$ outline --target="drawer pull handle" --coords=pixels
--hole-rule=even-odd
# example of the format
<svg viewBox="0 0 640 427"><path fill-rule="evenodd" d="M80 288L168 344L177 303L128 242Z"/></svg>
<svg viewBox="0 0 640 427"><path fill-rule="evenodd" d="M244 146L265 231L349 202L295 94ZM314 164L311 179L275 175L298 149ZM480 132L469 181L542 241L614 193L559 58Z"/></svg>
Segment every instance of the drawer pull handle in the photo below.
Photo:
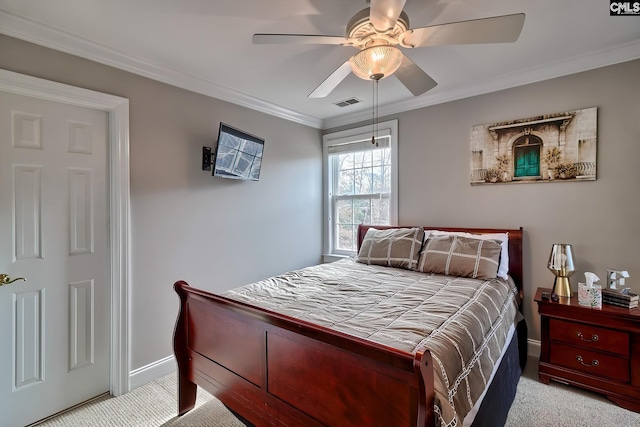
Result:
<svg viewBox="0 0 640 427"><path fill-rule="evenodd" d="M599 361L596 359L594 359L591 363L591 364L584 363L582 356L578 355L576 358L578 362L579 362L584 366L594 366L594 367L599 365Z"/></svg>
<svg viewBox="0 0 640 427"><path fill-rule="evenodd" d="M593 334L591 337L591 339L585 339L585 338L582 333L578 331L577 334L577 335L582 341L587 342L595 342L599 340L599 336L597 334Z"/></svg>

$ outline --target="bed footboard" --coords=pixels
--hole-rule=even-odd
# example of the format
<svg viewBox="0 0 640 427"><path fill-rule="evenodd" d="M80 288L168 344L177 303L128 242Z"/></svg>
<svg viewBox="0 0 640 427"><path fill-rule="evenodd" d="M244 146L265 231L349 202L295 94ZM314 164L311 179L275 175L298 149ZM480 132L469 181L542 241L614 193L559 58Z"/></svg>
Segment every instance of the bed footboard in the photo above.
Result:
<svg viewBox="0 0 640 427"><path fill-rule="evenodd" d="M178 414L182 415L194 407L198 385L207 390L244 419L257 426L314 426L329 425L352 426L385 426L430 427L434 425L433 393L433 371L429 352L414 355L396 350L199 290L180 280L173 285L181 300L174 336L174 350L178 365Z"/></svg>

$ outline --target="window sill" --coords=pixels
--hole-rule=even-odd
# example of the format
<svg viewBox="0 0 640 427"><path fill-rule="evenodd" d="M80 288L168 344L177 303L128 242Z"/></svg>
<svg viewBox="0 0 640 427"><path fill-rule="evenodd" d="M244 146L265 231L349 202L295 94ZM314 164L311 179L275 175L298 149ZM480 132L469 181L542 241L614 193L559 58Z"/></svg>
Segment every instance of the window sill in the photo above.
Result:
<svg viewBox="0 0 640 427"><path fill-rule="evenodd" d="M322 255L323 259L323 263L328 263L351 257L352 256L347 255L329 254L324 254Z"/></svg>

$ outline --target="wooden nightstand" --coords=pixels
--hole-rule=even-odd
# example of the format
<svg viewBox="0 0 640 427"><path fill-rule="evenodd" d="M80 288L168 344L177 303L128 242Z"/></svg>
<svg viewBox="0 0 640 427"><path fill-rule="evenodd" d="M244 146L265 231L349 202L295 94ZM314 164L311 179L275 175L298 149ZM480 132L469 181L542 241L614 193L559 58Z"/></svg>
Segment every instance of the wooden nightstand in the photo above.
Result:
<svg viewBox="0 0 640 427"><path fill-rule="evenodd" d="M542 299L542 291L551 293L551 289L538 288L534 299L538 305L538 311L541 317L541 352L539 364L539 380L547 385L551 379L561 382L577 386L606 395L607 398L620 406L636 412L640 412L640 307L632 310L603 304L602 310L579 306L575 292L572 298L560 298L559 302Z"/></svg>

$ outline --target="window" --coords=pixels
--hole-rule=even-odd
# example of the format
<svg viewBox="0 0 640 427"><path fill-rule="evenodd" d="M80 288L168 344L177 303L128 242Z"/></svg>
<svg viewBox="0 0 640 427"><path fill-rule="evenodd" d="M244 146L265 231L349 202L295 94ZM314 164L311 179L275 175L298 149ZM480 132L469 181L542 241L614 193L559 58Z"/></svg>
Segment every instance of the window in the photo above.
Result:
<svg viewBox="0 0 640 427"><path fill-rule="evenodd" d="M371 125L340 132L324 135L323 142L325 193L325 219L324 246L325 256L330 260L332 255L355 255L357 244L357 228L360 223L383 225L396 224L397 220L397 120L379 123L376 140L377 146L371 143Z"/></svg>

